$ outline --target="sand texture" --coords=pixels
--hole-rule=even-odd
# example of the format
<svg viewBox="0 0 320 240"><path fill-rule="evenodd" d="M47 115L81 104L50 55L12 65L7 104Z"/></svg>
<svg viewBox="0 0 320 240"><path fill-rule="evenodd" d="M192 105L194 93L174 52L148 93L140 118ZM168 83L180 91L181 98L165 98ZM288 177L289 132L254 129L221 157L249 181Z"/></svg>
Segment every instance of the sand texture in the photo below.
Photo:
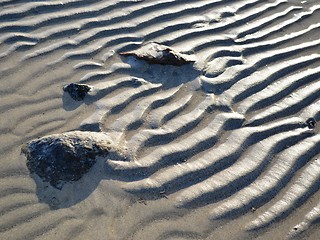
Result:
<svg viewBox="0 0 320 240"><path fill-rule="evenodd" d="M59 0L0 0L0 78L1 82L0 157L0 240L52 239L135 240L186 239L319 239L320 224L320 4L317 0ZM26 156L20 151L31 140L54 134L77 134L80 129L89 141L103 134L112 148L107 156L101 154L94 159L95 164L80 178L55 187L28 169ZM63 87L72 83L88 85L83 94L72 98ZM136 58L132 53L146 45L155 51L151 57L142 53L144 60ZM169 62L159 61L155 64L153 57L169 57Z"/></svg>

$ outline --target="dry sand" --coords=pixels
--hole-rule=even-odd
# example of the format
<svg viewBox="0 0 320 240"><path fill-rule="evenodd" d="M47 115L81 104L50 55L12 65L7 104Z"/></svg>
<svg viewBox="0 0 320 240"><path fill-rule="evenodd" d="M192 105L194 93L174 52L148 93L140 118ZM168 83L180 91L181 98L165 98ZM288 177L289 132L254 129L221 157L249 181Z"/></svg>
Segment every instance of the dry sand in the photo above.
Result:
<svg viewBox="0 0 320 240"><path fill-rule="evenodd" d="M320 198L320 123L310 129L305 123L308 118L320 119L320 7L319 0L180 0L91 0L32 1L0 0L0 53L1 107L0 132L0 239L108 239L283 239L295 236L299 239L319 239ZM111 154L105 159L100 158L93 168L79 181L66 184L60 192L35 175L29 176L25 156L20 153L22 144L39 137L78 129L107 131L121 151ZM173 66L150 65L133 57L120 57L119 52L135 50L146 42L159 42L196 58L196 63L179 67ZM63 86L72 82L88 84L94 87L83 102L76 102L62 91Z"/></svg>

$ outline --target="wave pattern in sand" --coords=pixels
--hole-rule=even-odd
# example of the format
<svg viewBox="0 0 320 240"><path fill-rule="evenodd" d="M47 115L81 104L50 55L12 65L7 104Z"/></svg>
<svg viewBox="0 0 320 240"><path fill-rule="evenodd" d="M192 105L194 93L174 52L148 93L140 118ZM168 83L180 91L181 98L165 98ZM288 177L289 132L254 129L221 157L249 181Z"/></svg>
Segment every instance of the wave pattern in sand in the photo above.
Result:
<svg viewBox="0 0 320 240"><path fill-rule="evenodd" d="M117 181L123 182L123 188L137 195L159 196L164 193L179 208L196 209L213 205L209 216L212 220L239 217L254 210L258 213L242 227L250 231L263 229L272 223L288 219L299 207L304 208L305 217L294 224L289 236L301 233L319 220L319 204L307 205L308 201L318 195L320 175L319 155L320 151L319 127L307 124L308 118L319 122L320 116L320 24L318 19L320 6L316 1L257 0L173 1L138 1L31 1L26 3L12 0L0 2L0 43L1 73L5 79L14 78L19 80L4 83L1 92L5 100L4 109L11 109L10 114L16 122L4 122L4 126L12 125L13 133L2 130L12 140L3 145L4 152L10 152L16 144L52 132L76 129L71 120L80 113L86 117L85 111L71 109L66 117L60 109L61 84L73 81L92 85L94 89L86 99L87 106L94 102L97 111L83 122L82 129L108 131L124 150L117 158L108 160L108 170ZM15 181L10 185L4 183L1 201L5 203L1 227L4 238L11 235L33 237L52 233L54 228L73 237L84 220L71 214L69 209L60 210L62 214L46 209L31 196L32 190L24 188ZM181 67L150 65L130 57L119 57L119 52L137 49L143 42L160 42L187 54L195 55L197 60L194 66L186 65ZM175 229L170 231L160 224L157 239L182 238L195 239L204 238L212 234ZM156 225L172 213L154 214L158 217L147 217L139 222L147 230L151 223ZM51 221L48 227L28 228L28 233L19 231L19 226L35 220ZM126 236L138 237L143 233L130 227ZM75 228L63 229L63 221L73 222ZM34 116L47 110L47 121ZM32 110L22 113L20 104L27 104ZM59 86L59 90L48 93L52 86ZM17 94L14 103L9 94ZM11 175L3 178L9 181L15 173ZM17 200L8 204L8 198ZM17 220L14 211L19 211Z"/></svg>

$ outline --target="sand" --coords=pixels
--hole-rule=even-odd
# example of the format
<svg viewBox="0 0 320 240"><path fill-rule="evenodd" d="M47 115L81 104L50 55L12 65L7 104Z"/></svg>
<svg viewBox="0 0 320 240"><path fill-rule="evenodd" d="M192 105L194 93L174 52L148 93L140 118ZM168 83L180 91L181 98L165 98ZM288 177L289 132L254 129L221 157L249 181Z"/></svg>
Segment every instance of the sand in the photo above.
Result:
<svg viewBox="0 0 320 240"><path fill-rule="evenodd" d="M320 7L318 1L254 0L166 0L160 1L132 0L86 1L82 0L38 1L1 0L0 5L0 73L1 84L0 153L0 239L108 239L287 239L318 239L320 214L320 133L320 23L319 19ZM60 191L29 172L21 147L27 142L39 137L75 130L102 131L108 134L118 150L104 158L99 157L93 168L78 181L66 183ZM131 56L120 56L119 53L132 51L149 42L161 43L196 60L183 66L152 65ZM83 101L74 101L62 88L71 82L89 85L93 87ZM315 126L308 124L307 119L315 120Z"/></svg>

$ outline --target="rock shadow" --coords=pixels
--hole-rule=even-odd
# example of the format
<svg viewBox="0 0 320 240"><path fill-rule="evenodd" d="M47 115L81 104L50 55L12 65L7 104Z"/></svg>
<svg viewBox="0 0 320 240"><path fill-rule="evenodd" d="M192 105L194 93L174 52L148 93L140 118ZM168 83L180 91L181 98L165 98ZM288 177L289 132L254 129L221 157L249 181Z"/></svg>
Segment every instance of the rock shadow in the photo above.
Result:
<svg viewBox="0 0 320 240"><path fill-rule="evenodd" d="M163 89L168 89L176 87L182 84L186 84L187 83L195 80L201 75L201 71L195 67L193 63L189 63L181 66L171 65L150 64L143 60L138 59L133 56L124 56L120 58L122 58L123 62L129 65L130 67L124 71L128 74L133 77L137 77L143 79L148 82L156 84L162 84Z"/></svg>
<svg viewBox="0 0 320 240"><path fill-rule="evenodd" d="M88 197L96 188L101 180L107 178L106 172L102 164L110 154L117 153L117 147L113 142L112 137L108 134L99 132L77 131L65 132L67 133L49 135L41 138L36 139L22 146L22 152L26 157L26 164L29 170L31 176L35 181L37 185L37 194L40 201L48 204L52 208L68 207Z"/></svg>
<svg viewBox="0 0 320 240"><path fill-rule="evenodd" d="M36 194L39 200L39 202L47 204L52 210L56 210L71 207L83 201L89 197L95 191L102 180L112 180L112 177L109 177L108 172L106 169L106 161L108 161L108 157L97 157L96 162L93 167L78 180L74 181L66 182L61 189L57 189L48 182L43 181L38 175L34 173L30 173L30 177L35 181L36 185ZM117 188L117 191L121 191L124 194L129 194L120 188ZM113 183L110 183L110 187L114 185Z"/></svg>

